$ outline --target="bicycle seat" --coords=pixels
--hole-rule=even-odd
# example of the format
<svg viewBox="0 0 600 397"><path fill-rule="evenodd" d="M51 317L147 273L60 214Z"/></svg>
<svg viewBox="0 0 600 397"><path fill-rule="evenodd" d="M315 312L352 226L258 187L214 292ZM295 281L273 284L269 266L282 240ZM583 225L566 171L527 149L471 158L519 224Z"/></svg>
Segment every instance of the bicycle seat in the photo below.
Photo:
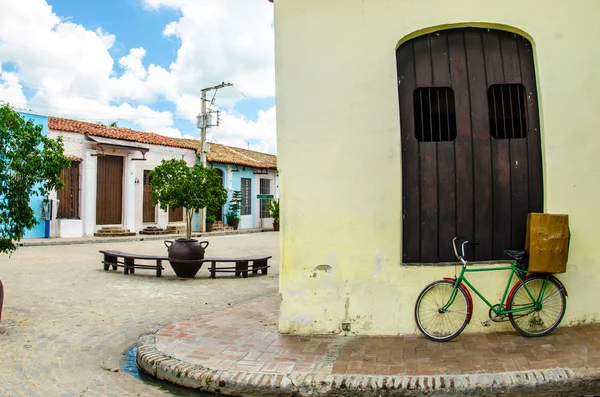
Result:
<svg viewBox="0 0 600 397"><path fill-rule="evenodd" d="M506 256L513 259L518 260L522 259L526 254L526 251L524 250L505 250L503 251Z"/></svg>

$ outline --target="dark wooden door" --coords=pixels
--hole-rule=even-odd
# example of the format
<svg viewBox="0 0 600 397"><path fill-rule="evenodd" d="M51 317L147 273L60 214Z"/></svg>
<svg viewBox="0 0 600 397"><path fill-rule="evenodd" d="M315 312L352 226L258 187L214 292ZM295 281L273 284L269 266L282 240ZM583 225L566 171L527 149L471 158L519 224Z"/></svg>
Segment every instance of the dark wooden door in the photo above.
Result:
<svg viewBox="0 0 600 397"><path fill-rule="evenodd" d="M401 45L397 51L401 127L403 207L403 262L420 263L454 261L451 240L458 233L481 243L469 256L471 260L502 259L502 249L524 247L526 218L528 212L543 212L542 166L537 93L531 44L523 37L502 31L487 29L466 28L441 31L415 38Z"/></svg>
<svg viewBox="0 0 600 397"><path fill-rule="evenodd" d="M150 179L149 175L151 171L149 170L144 170L143 179L143 223L155 223L155 207L152 203L152 189L150 185Z"/></svg>
<svg viewBox="0 0 600 397"><path fill-rule="evenodd" d="M168 221L171 222L179 222L183 221L183 208L176 208L172 209L169 209L168 214Z"/></svg>
<svg viewBox="0 0 600 397"><path fill-rule="evenodd" d="M61 179L64 183L64 188L57 192L58 208L57 219L79 219L79 172L80 162L72 160L71 167L63 169L61 175Z"/></svg>
<svg viewBox="0 0 600 397"><path fill-rule="evenodd" d="M96 210L96 221L97 225L122 224L122 198L123 176L123 156L98 156L97 169L97 187Z"/></svg>

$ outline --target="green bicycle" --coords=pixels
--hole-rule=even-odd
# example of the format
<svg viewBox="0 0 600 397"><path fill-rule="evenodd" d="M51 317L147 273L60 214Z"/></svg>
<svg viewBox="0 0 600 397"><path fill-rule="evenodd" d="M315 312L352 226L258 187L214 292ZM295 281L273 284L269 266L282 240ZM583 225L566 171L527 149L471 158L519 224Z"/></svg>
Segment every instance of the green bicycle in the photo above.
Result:
<svg viewBox="0 0 600 397"><path fill-rule="evenodd" d="M482 322L484 326L490 326L490 320L496 322L509 321L518 332L525 336L531 337L547 335L558 326L565 313L567 292L563 284L551 274L527 272L526 251L520 250L504 250L505 255L515 261L508 266L477 268L467 268L467 261L465 257L465 245L478 245L478 243L459 237L454 237L453 244L455 256L463 264L459 276L436 281L426 286L417 299L415 307L415 319L419 329L428 339L441 342L449 341L459 335L471 320L473 305L472 297L467 285L489 308L489 320ZM510 274L500 303L492 305L467 279L466 273L497 271L510 269ZM516 274L517 281L509 292L510 282ZM461 241L461 255L457 249L457 240Z"/></svg>

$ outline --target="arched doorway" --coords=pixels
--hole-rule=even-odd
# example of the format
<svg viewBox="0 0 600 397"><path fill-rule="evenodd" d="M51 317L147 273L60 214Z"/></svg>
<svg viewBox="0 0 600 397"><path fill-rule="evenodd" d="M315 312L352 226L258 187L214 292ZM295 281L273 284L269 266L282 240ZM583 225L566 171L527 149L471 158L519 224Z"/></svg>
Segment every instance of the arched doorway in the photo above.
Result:
<svg viewBox="0 0 600 397"><path fill-rule="evenodd" d="M402 155L403 263L424 263L454 261L450 240L458 233L481 243L469 257L478 260L503 259L502 249L524 247L527 213L543 211L543 185L538 103L532 46L524 37L504 31L489 29L466 28L444 30L414 38L401 45L397 50Z"/></svg>

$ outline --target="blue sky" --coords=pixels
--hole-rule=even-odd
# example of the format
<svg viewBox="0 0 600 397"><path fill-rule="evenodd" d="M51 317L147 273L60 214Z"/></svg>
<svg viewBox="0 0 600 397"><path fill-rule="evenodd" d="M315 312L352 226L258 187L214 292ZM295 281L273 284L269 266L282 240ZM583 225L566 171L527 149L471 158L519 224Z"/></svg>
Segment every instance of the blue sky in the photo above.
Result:
<svg viewBox="0 0 600 397"><path fill-rule="evenodd" d="M264 0L20 0L2 6L0 14L0 101L47 114L94 122L117 122L121 126L173 136L199 137L194 118L200 111L200 89L225 81L233 83L236 87L225 88L217 93L214 107L222 111L222 126L208 130L209 139L217 142L275 153L275 117L272 4Z"/></svg>

